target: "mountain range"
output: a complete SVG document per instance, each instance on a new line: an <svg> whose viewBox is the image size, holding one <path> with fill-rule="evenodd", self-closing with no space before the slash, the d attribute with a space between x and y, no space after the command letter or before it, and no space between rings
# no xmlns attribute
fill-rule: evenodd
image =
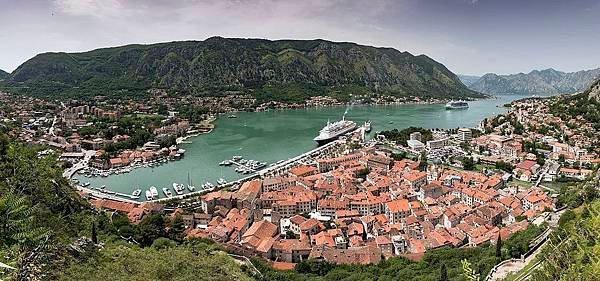
<svg viewBox="0 0 600 281"><path fill-rule="evenodd" d="M391 48L381 48L345 42L334 42L322 40L272 40L212 37L203 41L186 41L141 45L131 45L101 49L80 53L46 53L40 54L25 62L9 75L4 84L14 90L35 94L52 95L62 93L81 94L133 93L144 92L151 88L159 88L184 94L213 95L231 91L262 93L284 99L289 96L301 100L311 95L319 95L347 89L360 92L370 91L402 96L437 97L447 98L484 96L463 86L457 76L440 63L423 54L417 56Z"/></svg>
<svg viewBox="0 0 600 281"><path fill-rule="evenodd" d="M4 78L9 76L9 73L6 72L0 69L0 79L4 79Z"/></svg>
<svg viewBox="0 0 600 281"><path fill-rule="evenodd" d="M593 81L600 77L600 68L596 69L567 73L559 71L550 68L543 70L534 70L526 74L522 73L507 75L499 75L491 73L485 74L476 81L467 86L472 90L488 94L504 94L508 93L519 94L529 94L546 95L577 92L585 90Z"/></svg>
<svg viewBox="0 0 600 281"><path fill-rule="evenodd" d="M551 112L555 115L560 117L564 120L573 119L584 119L592 123L596 130L600 130L600 78L594 82L584 91L571 95L565 95L560 97L551 107ZM597 136L594 140L598 140Z"/></svg>
<svg viewBox="0 0 600 281"><path fill-rule="evenodd" d="M481 77L482 76L469 75L457 74L458 77L461 81L464 84L468 87L472 84L479 80Z"/></svg>

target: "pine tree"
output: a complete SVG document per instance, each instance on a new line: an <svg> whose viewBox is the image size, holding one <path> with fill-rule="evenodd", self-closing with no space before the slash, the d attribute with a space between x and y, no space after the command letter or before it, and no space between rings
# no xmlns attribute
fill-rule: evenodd
<svg viewBox="0 0 600 281"><path fill-rule="evenodd" d="M439 280L442 281L448 281L447 269L444 263L442 263L440 270L440 276Z"/></svg>
<svg viewBox="0 0 600 281"><path fill-rule="evenodd" d="M183 220L181 215L177 215L170 223L170 227L169 238L173 240L178 242L182 242L184 240L185 236L184 231L185 233L185 224Z"/></svg>
<svg viewBox="0 0 600 281"><path fill-rule="evenodd" d="M95 221L93 224L92 222L91 234L91 238L93 243L96 244L98 243L97 234L96 225Z"/></svg>
<svg viewBox="0 0 600 281"><path fill-rule="evenodd" d="M496 246L496 252L495 254L497 258L501 258L502 256L502 242L501 237L499 232Z"/></svg>

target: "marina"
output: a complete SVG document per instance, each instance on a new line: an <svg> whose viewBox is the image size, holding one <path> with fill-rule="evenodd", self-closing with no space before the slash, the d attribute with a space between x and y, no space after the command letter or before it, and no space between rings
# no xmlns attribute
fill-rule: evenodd
<svg viewBox="0 0 600 281"><path fill-rule="evenodd" d="M261 169L267 166L267 162L260 162L256 160L245 159L241 156L237 155L238 156L233 156L231 160L225 160L219 163L220 166L235 166L235 172L242 174L250 174L255 173Z"/></svg>
<svg viewBox="0 0 600 281"><path fill-rule="evenodd" d="M264 112L236 112L237 118L220 118L215 121L216 128L212 133L190 138L191 143L181 145L187 155L178 161L169 161L167 165L158 163L131 169L129 172L109 173L105 177L99 176L87 177L83 174L75 173L74 178L95 187L105 185L119 197L129 200L140 201L147 201L146 191L151 186L172 188L173 183L186 184L186 188L180 196L203 192L202 186L209 182L216 186L221 178L226 180L230 186L241 179L252 177L252 173L239 173L234 170L239 166L227 161L234 156L241 156L245 159L251 159L268 164L257 173L261 174L268 173L272 167L278 167L290 159L317 148L313 139L328 120L339 120L346 110L343 106L292 110L276 110ZM361 125L370 120L371 136L381 130L414 126L429 128L438 128L475 127L484 118L507 111L500 106L513 100L526 97L522 95L506 95L495 99L469 102L469 110L445 110L445 104L377 106L355 106L347 112L346 118ZM135 189L142 189L140 197L136 199L131 197ZM160 200L166 197L162 192L151 199ZM187 187L195 185L190 182L196 183L195 188ZM178 194L173 194L173 198L177 198Z"/></svg>

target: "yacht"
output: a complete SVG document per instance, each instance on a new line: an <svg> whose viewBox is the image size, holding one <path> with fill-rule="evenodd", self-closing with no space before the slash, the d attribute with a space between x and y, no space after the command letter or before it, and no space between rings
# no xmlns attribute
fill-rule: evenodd
<svg viewBox="0 0 600 281"><path fill-rule="evenodd" d="M219 185L223 185L227 184L227 181L225 179L221 178L217 180L217 182Z"/></svg>
<svg viewBox="0 0 600 281"><path fill-rule="evenodd" d="M145 193L146 199L148 200L152 200L155 198L152 195L151 191L150 190L146 190Z"/></svg>
<svg viewBox="0 0 600 281"><path fill-rule="evenodd" d="M183 184L181 184L173 183L173 188L177 194L183 194L184 187Z"/></svg>
<svg viewBox="0 0 600 281"><path fill-rule="evenodd" d="M167 188L162 188L163 193L167 196L165 197L172 197L173 195L171 191Z"/></svg>
<svg viewBox="0 0 600 281"><path fill-rule="evenodd" d="M151 186L150 189L151 194L153 198L158 197L158 191L156 187L155 186Z"/></svg>
<svg viewBox="0 0 600 281"><path fill-rule="evenodd" d="M367 132L367 133L371 131L371 122L372 121L368 120L364 123L365 132Z"/></svg>
<svg viewBox="0 0 600 281"><path fill-rule="evenodd" d="M141 194L142 190L141 189L137 189L132 192L132 196L135 197L139 198L139 197Z"/></svg>

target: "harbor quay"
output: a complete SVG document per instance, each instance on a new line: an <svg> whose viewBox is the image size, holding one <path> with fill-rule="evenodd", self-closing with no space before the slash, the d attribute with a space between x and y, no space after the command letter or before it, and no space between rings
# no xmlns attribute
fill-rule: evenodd
<svg viewBox="0 0 600 281"><path fill-rule="evenodd" d="M145 202L161 203L185 199L192 199L196 198L200 195L217 190L223 189L232 190L236 190L245 182L258 178L280 175L285 173L290 169L299 165L314 162L314 159L328 156L339 146L345 142L336 140L317 147L299 155L289 159L281 160L266 168L256 171L252 174L237 180L228 182L213 188L202 189L179 195L174 195L170 197L148 200ZM110 194L89 188L84 187L78 183L74 185L78 190L87 194L91 197L101 199L106 199L137 204L141 203L134 200L131 194L112 192ZM78 171L85 167L72 168L64 176L70 178Z"/></svg>

